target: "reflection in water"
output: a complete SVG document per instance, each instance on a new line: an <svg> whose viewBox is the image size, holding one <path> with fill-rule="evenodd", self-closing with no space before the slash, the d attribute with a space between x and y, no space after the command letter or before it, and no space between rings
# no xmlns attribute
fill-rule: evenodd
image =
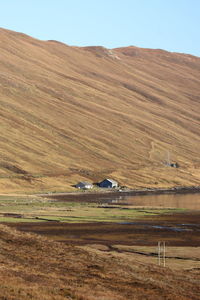
<svg viewBox="0 0 200 300"><path fill-rule="evenodd" d="M163 195L154 195L132 196L122 196L116 197L113 199L107 202L110 202L123 205L129 205L141 207L150 207L171 208L182 208L189 209L200 210L200 194L167 194Z"/></svg>

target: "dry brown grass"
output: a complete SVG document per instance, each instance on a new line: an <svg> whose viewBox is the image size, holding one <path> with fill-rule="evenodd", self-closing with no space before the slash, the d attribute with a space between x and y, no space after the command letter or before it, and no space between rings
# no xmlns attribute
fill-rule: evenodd
<svg viewBox="0 0 200 300"><path fill-rule="evenodd" d="M199 272L186 272L178 271L174 272L168 268L163 268L148 264L143 264L139 262L127 259L120 255L116 256L111 253L106 254L98 252L93 249L83 249L66 245L48 240L46 238L26 233L21 233L5 226L0 225L0 237L1 241L0 254L0 299L4 300L25 299L39 299L50 300L75 299L79 300L114 299L120 300L124 299L150 299L148 300L162 299L179 300L198 299L200 290L199 286Z"/></svg>
<svg viewBox="0 0 200 300"><path fill-rule="evenodd" d="M0 139L1 158L0 167L0 186L1 192L52 190L67 190L72 189L71 185L82 179L96 181L106 177L112 177L122 184L132 187L154 186L195 185L199 184L200 174L200 162L199 158L200 138L199 134L200 126L199 120L200 102L200 59L193 56L166 52L159 50L149 50L132 47L115 49L110 52L102 47L89 47L85 48L71 47L52 41L40 41L24 35L0 29L0 107L0 124L1 128ZM166 150L170 150L173 161L179 161L180 169L167 168L162 164L166 155Z"/></svg>

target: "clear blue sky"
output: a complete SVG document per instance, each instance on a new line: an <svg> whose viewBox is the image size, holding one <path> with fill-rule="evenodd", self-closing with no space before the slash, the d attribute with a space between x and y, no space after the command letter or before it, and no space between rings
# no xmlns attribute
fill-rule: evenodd
<svg viewBox="0 0 200 300"><path fill-rule="evenodd" d="M61 41L69 45L85 46L86 45L100 45L110 48L133 45L141 47L152 48L159 48L172 51L188 53L200 56L200 0L0 0L0 27L22 32L37 38L44 40L52 39Z"/></svg>

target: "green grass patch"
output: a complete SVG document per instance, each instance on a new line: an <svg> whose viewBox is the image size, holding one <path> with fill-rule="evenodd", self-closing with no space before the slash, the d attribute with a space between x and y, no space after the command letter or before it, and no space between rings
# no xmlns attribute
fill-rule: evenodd
<svg viewBox="0 0 200 300"><path fill-rule="evenodd" d="M184 212L184 209L170 209L138 208L134 208L126 206L109 207L99 206L98 204L86 202L74 202L56 201L39 197L33 196L22 197L18 196L0 196L0 222L39 222L43 221L76 222L130 222L135 219L144 217L177 212ZM21 217L12 216L12 214L19 214Z"/></svg>

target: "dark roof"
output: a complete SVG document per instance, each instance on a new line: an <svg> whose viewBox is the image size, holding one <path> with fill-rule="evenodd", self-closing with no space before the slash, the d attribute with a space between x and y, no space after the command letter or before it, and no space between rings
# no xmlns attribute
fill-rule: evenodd
<svg viewBox="0 0 200 300"><path fill-rule="evenodd" d="M94 185L92 183L86 182L80 182L76 185L81 185L79 184L84 185Z"/></svg>
<svg viewBox="0 0 200 300"><path fill-rule="evenodd" d="M105 181L110 181L108 182L112 183L112 185L118 185L118 182L112 179L106 179L108 178L104 179L104 180L99 183L101 183Z"/></svg>
<svg viewBox="0 0 200 300"><path fill-rule="evenodd" d="M112 183L113 184L118 184L118 182L112 179L104 179Z"/></svg>

